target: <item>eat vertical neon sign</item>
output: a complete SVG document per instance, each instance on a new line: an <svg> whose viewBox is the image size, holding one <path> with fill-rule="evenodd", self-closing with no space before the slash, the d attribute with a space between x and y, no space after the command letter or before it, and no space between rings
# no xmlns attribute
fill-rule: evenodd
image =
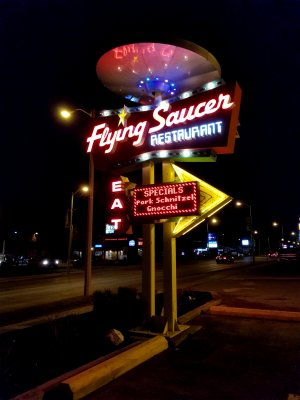
<svg viewBox="0 0 300 400"><path fill-rule="evenodd" d="M111 191L113 194L117 193L117 197L113 198L112 202L110 206L110 211L119 211L119 213L115 213L118 215L123 213L126 207L120 195L125 193L125 188L124 183L120 180L116 180L118 181L113 181L111 184ZM114 226L114 230L116 231L120 230L121 227L124 221L123 217L114 217L110 218L110 224Z"/></svg>

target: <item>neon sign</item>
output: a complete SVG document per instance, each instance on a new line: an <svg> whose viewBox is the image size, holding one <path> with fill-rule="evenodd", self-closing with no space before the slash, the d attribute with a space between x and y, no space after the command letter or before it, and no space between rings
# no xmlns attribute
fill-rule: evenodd
<svg viewBox="0 0 300 400"><path fill-rule="evenodd" d="M125 191L126 181L119 179L110 183L110 185L112 196L111 200L108 206L108 220L106 226L111 228L106 230L106 233L122 233L126 232L129 226L128 215L128 210L127 199Z"/></svg>
<svg viewBox="0 0 300 400"><path fill-rule="evenodd" d="M232 108L233 103L229 94L220 94L217 99L213 98L206 102L201 102L195 106L193 105L188 108L184 108L170 113L165 117L159 113L166 113L170 110L171 105L167 103L163 103L153 110L152 120L159 123L149 128L150 123L144 120L138 123L136 126L132 125L114 131L110 129L109 124L103 123L95 126L91 135L86 141L89 143L87 152L91 152L93 148L94 142L98 141L98 147L107 147L104 152L107 153L115 152L118 142L124 142L131 138L137 138L132 143L133 146L140 146L144 143L147 134L149 134L160 131L166 126L169 128L175 125L175 126L183 124L187 121L197 120L207 115L213 114L220 109L226 110Z"/></svg>
<svg viewBox="0 0 300 400"><path fill-rule="evenodd" d="M211 151L215 154L233 153L237 130L241 93L240 86L236 85L223 85L209 91L198 93L193 96L172 102L173 103L162 102L155 108L140 112L130 112L130 109L126 109L126 113L120 114L110 114L99 118L97 125L93 127L86 140L88 153L93 152L95 165L97 169L121 168L129 162L134 164L145 161L145 155L149 154L151 158L161 158L161 150L166 151L164 158L170 158L174 160L195 162L200 161L199 150ZM188 159L184 156L184 150L189 150L191 155Z"/></svg>
<svg viewBox="0 0 300 400"><path fill-rule="evenodd" d="M189 127L191 128L168 131L162 133L156 134L151 135L150 140L150 146L159 146L171 143L178 142L186 142L191 141L197 138L208 137L214 135L218 135L223 133L222 128L222 121L218 121L207 124L198 125Z"/></svg>
<svg viewBox="0 0 300 400"><path fill-rule="evenodd" d="M106 228L106 234L116 234L131 233L132 228L130 218L130 206L128 196L128 192L135 187L135 183L129 182L129 178L122 176L113 181L109 182L109 190L111 194L107 209Z"/></svg>
<svg viewBox="0 0 300 400"><path fill-rule="evenodd" d="M140 219L153 219L151 220L173 217L177 217L185 215L197 215L199 212L199 187L197 182L184 182L180 183L171 183L155 185L146 185L138 187L138 186L133 189L133 217Z"/></svg>
<svg viewBox="0 0 300 400"><path fill-rule="evenodd" d="M173 56L174 52L173 46L169 45L162 46L159 52L155 43L149 43L142 46L141 44L138 46L134 44L124 45L116 48L112 50L115 58L120 60L132 55L136 57L136 55L141 54L141 55L159 53L163 57L171 58ZM132 62L135 63L139 60L133 58Z"/></svg>

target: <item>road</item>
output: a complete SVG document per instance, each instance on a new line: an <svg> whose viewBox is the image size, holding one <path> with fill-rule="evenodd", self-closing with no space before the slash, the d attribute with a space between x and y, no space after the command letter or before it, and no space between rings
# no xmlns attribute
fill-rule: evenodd
<svg viewBox="0 0 300 400"><path fill-rule="evenodd" d="M287 268L283 268L281 275L278 263L267 262L266 258L256 258L256 263L252 265L252 259L249 257L229 265L216 265L215 260L200 260L196 262L184 263L178 263L177 270L177 288L182 289L187 289L205 291L214 291L221 294L224 302L233 302L237 297L239 301L246 304L250 302L263 303L273 309L285 307L289 310L299 309L300 305L298 293L300 293L300 268L295 268L291 271ZM84 281L84 271L80 269L74 269L68 274L63 270L46 274L26 276L0 277L0 314L6 312L49 303L83 295ZM140 291L142 276L141 266L108 266L94 267L92 275L92 291L109 289L115 292L119 286L127 287L133 287ZM163 288L163 269L159 266L156 270L156 290L160 292Z"/></svg>

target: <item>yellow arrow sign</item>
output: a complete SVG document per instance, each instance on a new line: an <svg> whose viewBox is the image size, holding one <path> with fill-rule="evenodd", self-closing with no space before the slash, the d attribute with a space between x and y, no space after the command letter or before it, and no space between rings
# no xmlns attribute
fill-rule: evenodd
<svg viewBox="0 0 300 400"><path fill-rule="evenodd" d="M199 182L200 188L200 196L199 215L193 216L180 217L175 226L173 233L173 237L179 237L185 234L194 228L206 219L210 217L217 212L222 208L232 201L232 197L226 194L186 171L182 169L174 164L171 164L178 178L182 182L186 182L195 181Z"/></svg>

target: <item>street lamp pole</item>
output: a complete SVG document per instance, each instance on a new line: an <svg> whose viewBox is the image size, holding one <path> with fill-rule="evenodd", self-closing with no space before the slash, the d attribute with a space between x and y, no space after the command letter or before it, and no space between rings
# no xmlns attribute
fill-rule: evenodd
<svg viewBox="0 0 300 400"><path fill-rule="evenodd" d="M255 244L255 248L256 247L256 243L258 240L258 255L260 255L261 251L261 246L259 232L256 230L253 231L253 232ZM258 238L257 240L255 239Z"/></svg>
<svg viewBox="0 0 300 400"><path fill-rule="evenodd" d="M68 246L67 265L67 273L71 272L70 271L71 259L72 246L73 240L73 223L74 203L74 196L81 191L84 192L88 192L89 190L90 189L86 186L84 186L82 187L76 191L71 193L71 202L70 209L69 228L69 235Z"/></svg>
<svg viewBox="0 0 300 400"><path fill-rule="evenodd" d="M92 260L92 250L93 228L93 214L94 192L94 162L92 154L93 153L89 153L89 194L88 205L87 228L87 232L86 255L85 276L84 287L84 296L89 296L91 292L91 282ZM60 113L62 117L66 119L70 118L73 113L77 112L81 112L85 114L91 118L96 118L96 109L89 112L81 108L77 108L70 111L66 110L61 110Z"/></svg>
<svg viewBox="0 0 300 400"><path fill-rule="evenodd" d="M213 224L217 224L218 222L219 221L215 218L211 218L213 219L206 219L206 223L207 237L206 241L207 245L207 250L209 246L209 238L210 234L209 229L209 223Z"/></svg>
<svg viewBox="0 0 300 400"><path fill-rule="evenodd" d="M249 213L250 231L250 236L252 252L252 259L253 265L255 262L255 245L253 232L253 228L252 223L253 223L252 216L252 209L251 205L248 205L249 209Z"/></svg>
<svg viewBox="0 0 300 400"><path fill-rule="evenodd" d="M71 258L71 253L73 237L73 212L74 198L75 192L72 192L71 195L70 217L69 222L69 237L68 246L67 265L67 272L69 275L70 270Z"/></svg>
<svg viewBox="0 0 300 400"><path fill-rule="evenodd" d="M277 222L273 222L272 226L273 225L275 227L279 226L280 225L281 229L281 237L280 244L284 239L284 237L283 224L280 224Z"/></svg>
<svg viewBox="0 0 300 400"><path fill-rule="evenodd" d="M237 201L236 204L238 206L246 205L249 209L249 216L250 234L250 238L252 254L252 259L253 265L255 262L255 247L253 231L252 223L253 223L252 213L252 209L251 205L250 205L246 203Z"/></svg>
<svg viewBox="0 0 300 400"><path fill-rule="evenodd" d="M93 214L94 192L94 162L93 157L91 152L89 155L89 190L88 209L87 232L87 236L86 259L85 277L84 286L84 296L89 296L91 292L91 283L92 261L92 248L93 226Z"/></svg>

